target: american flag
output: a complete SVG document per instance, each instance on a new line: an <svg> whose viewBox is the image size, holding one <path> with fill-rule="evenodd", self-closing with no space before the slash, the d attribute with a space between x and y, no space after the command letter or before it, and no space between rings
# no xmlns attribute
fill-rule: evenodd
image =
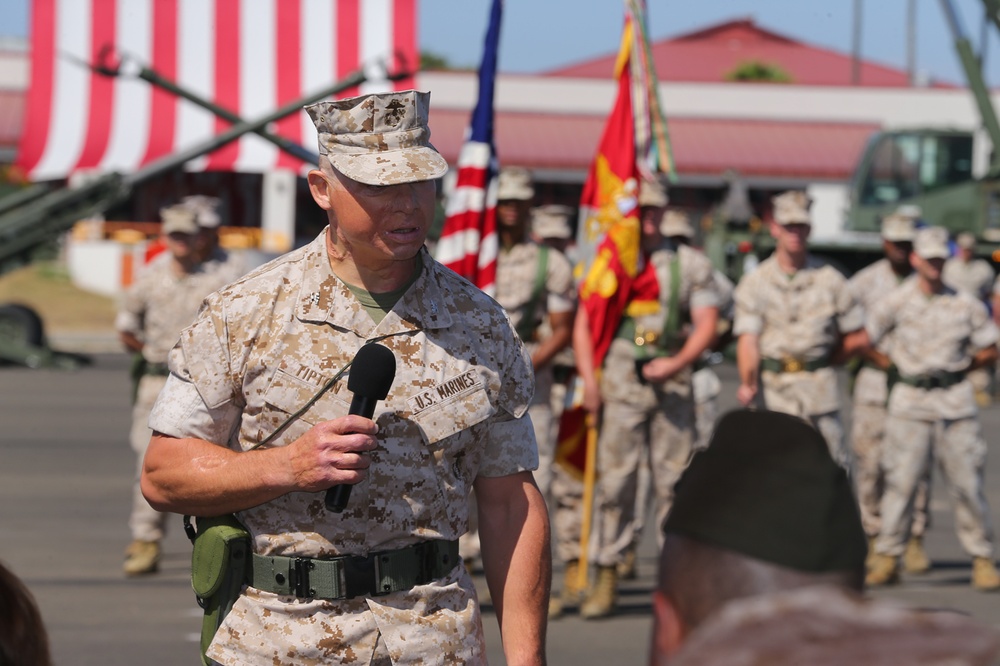
<svg viewBox="0 0 1000 666"><path fill-rule="evenodd" d="M498 164L494 144L494 113L493 106L502 5L502 0L493 0L482 60L479 70L479 92L466 140L459 155L457 180L446 207L446 218L436 250L436 258L443 264L469 280L488 294L494 295L498 244L496 229L497 180Z"/></svg>

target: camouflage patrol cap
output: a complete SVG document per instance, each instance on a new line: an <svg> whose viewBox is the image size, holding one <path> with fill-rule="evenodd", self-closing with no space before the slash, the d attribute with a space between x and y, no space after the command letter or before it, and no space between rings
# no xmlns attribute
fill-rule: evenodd
<svg viewBox="0 0 1000 666"><path fill-rule="evenodd" d="M550 204L534 208L531 212L531 227L533 232L541 238L569 239L572 235L570 220L573 211L570 207L557 204Z"/></svg>
<svg viewBox="0 0 1000 666"><path fill-rule="evenodd" d="M774 221L781 225L796 224L811 224L812 222L809 210L812 202L804 190L790 190L772 198Z"/></svg>
<svg viewBox="0 0 1000 666"><path fill-rule="evenodd" d="M948 233L946 229L938 226L921 228L916 234L914 241L913 251L920 257L924 259L932 259L936 258L945 259L949 258L951 254L948 244Z"/></svg>
<svg viewBox="0 0 1000 666"><path fill-rule="evenodd" d="M891 242L912 242L916 232L914 218L902 215L897 212L887 216L882 220L881 227L881 237Z"/></svg>
<svg viewBox="0 0 1000 666"><path fill-rule="evenodd" d="M661 234L666 237L679 236L691 239L694 235L694 230L690 222L688 215L676 209L667 209L664 213L661 220L659 229Z"/></svg>
<svg viewBox="0 0 1000 666"><path fill-rule="evenodd" d="M181 203L176 205L164 208L160 210L160 215L162 222L161 231L164 235L173 233L196 234L199 229L194 213Z"/></svg>
<svg viewBox="0 0 1000 666"><path fill-rule="evenodd" d="M913 204L906 204L900 206L896 209L895 214L909 218L915 221L922 218L922 210L920 206Z"/></svg>
<svg viewBox="0 0 1000 666"><path fill-rule="evenodd" d="M507 167L500 170L498 177L498 186L497 197L498 201L513 200L531 200L534 196L534 189L530 172L526 169L519 167Z"/></svg>
<svg viewBox="0 0 1000 666"><path fill-rule="evenodd" d="M182 198L181 203L183 205L194 213L198 226L203 229L215 229L222 223L218 211L220 203L220 198L203 195L190 195Z"/></svg>
<svg viewBox="0 0 1000 666"><path fill-rule="evenodd" d="M835 463L821 434L805 421L790 415L768 411L736 410L721 417L708 448L696 454L676 485L674 502L663 528L666 534L676 534L769 563L804 572L863 571L867 542L847 471Z"/></svg>
<svg viewBox="0 0 1000 666"><path fill-rule="evenodd" d="M652 180L641 178L638 200L639 207L665 207L669 200L666 188L660 180Z"/></svg>
<svg viewBox="0 0 1000 666"><path fill-rule="evenodd" d="M974 249L976 245L976 238L971 232L963 232L956 236L956 245L961 248L966 249Z"/></svg>
<svg viewBox="0 0 1000 666"><path fill-rule="evenodd" d="M447 162L429 142L428 118L430 93L410 90L402 92L376 93L340 100L319 102L305 107L316 127L319 135L319 151L339 171L353 180L370 185L390 185L437 179L448 171Z"/></svg>

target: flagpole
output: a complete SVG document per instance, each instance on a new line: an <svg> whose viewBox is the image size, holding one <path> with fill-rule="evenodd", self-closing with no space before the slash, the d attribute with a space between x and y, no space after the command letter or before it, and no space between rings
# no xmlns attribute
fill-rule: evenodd
<svg viewBox="0 0 1000 666"><path fill-rule="evenodd" d="M579 565L577 572L577 589L582 590L587 589L588 575L588 554L593 516L593 508L596 480L597 437L598 431L594 414L588 413L586 419L586 453L584 473L583 503L582 510L583 518L581 528Z"/></svg>

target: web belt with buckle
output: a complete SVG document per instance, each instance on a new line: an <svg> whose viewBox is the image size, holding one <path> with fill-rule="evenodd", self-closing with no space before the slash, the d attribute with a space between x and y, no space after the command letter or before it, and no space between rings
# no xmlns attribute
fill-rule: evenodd
<svg viewBox="0 0 1000 666"><path fill-rule="evenodd" d="M811 372L826 367L830 365L829 360L825 358L806 360L799 359L794 357L784 357L780 359L770 358L762 358L760 365L762 370L779 373Z"/></svg>
<svg viewBox="0 0 1000 666"><path fill-rule="evenodd" d="M248 582L252 587L274 594L328 600L341 600L365 596L377 596L410 589L415 586L428 583L448 574L460 561L457 541L434 540L422 542L396 550L373 553L366 557L356 556L344 556L326 559L296 557L253 555Z"/></svg>
<svg viewBox="0 0 1000 666"><path fill-rule="evenodd" d="M962 372L946 372L948 371L914 376L900 375L897 380L901 383L923 389L947 388L957 384L965 379L966 373Z"/></svg>

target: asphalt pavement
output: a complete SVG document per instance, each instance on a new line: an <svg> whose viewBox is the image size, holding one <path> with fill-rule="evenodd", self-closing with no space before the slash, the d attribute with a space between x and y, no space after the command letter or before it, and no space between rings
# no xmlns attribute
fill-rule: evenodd
<svg viewBox="0 0 1000 666"><path fill-rule="evenodd" d="M130 580L121 576L122 553L130 538L127 523L135 459L128 445L129 411L128 360L124 354L97 354L92 365L73 372L0 367L0 558L25 581L37 599L49 632L57 666L154 664L160 666L199 664L197 650L200 614L189 584L190 545L183 533L180 516L172 521L160 574ZM638 579L623 584L620 613L606 620L587 622L572 616L550 623L548 649L550 665L645 664L651 624L650 592L655 582L656 552L650 528L639 552ZM926 546L935 566L928 575L904 578L902 586L873 593L919 607L957 609L1000 629L1000 596L977 593L969 586L970 562L956 540L946 484L936 478L932 502L933 520ZM995 510L1000 506L1000 405L983 410L983 428L992 450L987 475L989 501ZM491 664L504 664L496 622L487 603L484 613ZM723 365L719 370L724 385L723 408L734 406L734 368ZM485 598L484 581L476 578Z"/></svg>

